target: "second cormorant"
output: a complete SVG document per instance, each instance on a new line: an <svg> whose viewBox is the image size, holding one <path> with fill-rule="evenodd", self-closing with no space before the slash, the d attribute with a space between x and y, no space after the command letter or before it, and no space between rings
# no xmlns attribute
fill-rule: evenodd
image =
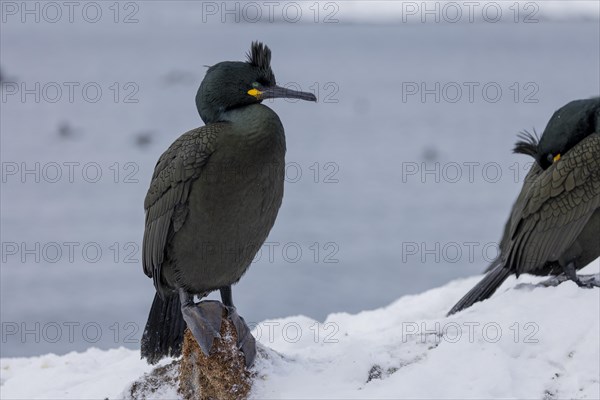
<svg viewBox="0 0 600 400"><path fill-rule="evenodd" d="M526 177L521 191L513 207L500 243L500 254L488 269L485 277L449 311L450 315L469 307L475 303L489 298L510 274L529 273L539 275L557 274L561 272L581 286L585 286L575 273L600 256L600 97L570 102L554 113L539 140L535 136L525 133L515 147L514 152L531 156L536 160Z"/></svg>

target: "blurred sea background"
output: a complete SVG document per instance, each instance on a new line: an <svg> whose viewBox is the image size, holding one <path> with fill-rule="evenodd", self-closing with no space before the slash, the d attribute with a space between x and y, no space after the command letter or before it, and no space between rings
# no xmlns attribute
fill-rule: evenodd
<svg viewBox="0 0 600 400"><path fill-rule="evenodd" d="M524 129L542 132L553 111L572 100L600 94L600 4L594 1L478 2L468 7L465 2L267 2L240 3L173 1L75 2L72 10L61 3L2 1L0 36L1 111L0 118L2 178L0 295L2 328L1 357L80 351L89 347L137 347L154 294L153 282L142 273L140 249L144 225L143 201L156 160L179 135L202 124L193 101L207 66L226 60L243 60L252 40L261 40L273 50L272 66L279 84L316 93L318 104L281 100L267 102L279 115L286 130L288 152L284 202L273 230L249 271L234 288L234 300L248 323L302 314L319 320L334 312L355 313L385 305L402 296L419 293L454 279L481 273L497 251L496 244L531 160L511 153L518 132Z"/></svg>

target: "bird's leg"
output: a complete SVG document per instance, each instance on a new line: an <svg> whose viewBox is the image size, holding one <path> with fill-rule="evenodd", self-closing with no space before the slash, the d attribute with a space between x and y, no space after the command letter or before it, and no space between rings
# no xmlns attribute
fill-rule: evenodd
<svg viewBox="0 0 600 400"><path fill-rule="evenodd" d="M563 271L568 278L574 282L579 286L581 286L581 282L577 276L574 264L572 261L563 264Z"/></svg>
<svg viewBox="0 0 600 400"><path fill-rule="evenodd" d="M233 303L231 286L227 286L220 289L222 301L227 310L227 317L233 324L236 330L237 336L237 347L244 353L246 366L249 367L253 364L256 354L256 346L255 339L252 335L250 329L247 325L242 317L238 313Z"/></svg>
<svg viewBox="0 0 600 400"><path fill-rule="evenodd" d="M209 356L215 338L220 338L220 332L222 316L222 306L219 302L209 301L203 302L196 304L193 299L193 295L180 288L179 292L181 304L181 311L184 319L187 325L198 344L205 355Z"/></svg>
<svg viewBox="0 0 600 400"><path fill-rule="evenodd" d="M229 308L235 308L232 298L232 291L231 286L227 286L225 287L220 289L221 298L224 305Z"/></svg>
<svg viewBox="0 0 600 400"><path fill-rule="evenodd" d="M582 282L576 272L575 265L573 261L571 261L566 263L562 264L564 274L566 275L568 279L573 281L580 287L591 288L595 286L599 286L597 281L593 280Z"/></svg>

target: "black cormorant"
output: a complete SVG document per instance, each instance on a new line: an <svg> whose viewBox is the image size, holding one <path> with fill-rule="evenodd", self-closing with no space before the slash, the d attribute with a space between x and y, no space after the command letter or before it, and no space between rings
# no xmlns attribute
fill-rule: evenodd
<svg viewBox="0 0 600 400"><path fill-rule="evenodd" d="M158 159L144 203L146 215L143 242L143 268L146 275L153 278L156 293L141 342L141 355L153 364L165 356L180 355L184 329L187 325L205 354L209 355L214 337L219 337L223 309L236 327L239 347L244 353L247 365L251 365L255 355L255 342L245 322L237 313L232 300L231 286L242 277L273 226L283 198L286 143L283 126L277 114L260 102L272 98L294 98L316 102L314 94L290 90L277 86L270 64L271 50L261 43L253 42L246 62L221 62L209 68L197 92L196 105L200 116L206 125L183 134ZM207 300L195 304L194 296L203 297L219 289L223 303Z"/></svg>
<svg viewBox="0 0 600 400"><path fill-rule="evenodd" d="M543 275L565 273L568 278L583 286L575 272L600 257L600 97L570 102L555 112L549 121L540 139L525 132L515 146L514 152L531 156L536 160L526 177L521 191L513 207L502 236L499 255L487 270L483 279L450 310L450 315L469 307L476 302L488 299L509 275L525 273Z"/></svg>

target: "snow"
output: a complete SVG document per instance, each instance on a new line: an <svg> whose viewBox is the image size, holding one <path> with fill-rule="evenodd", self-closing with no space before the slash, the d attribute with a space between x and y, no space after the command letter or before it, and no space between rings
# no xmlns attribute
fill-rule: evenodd
<svg viewBox="0 0 600 400"><path fill-rule="evenodd" d="M124 387L138 374L142 374L150 371L152 367L139 360L139 353L122 347L117 349L103 350L91 348L82 353L72 352L62 356L50 354L37 357L2 359L2 399L18 398L29 399L39 398L58 399L77 399L107 397L113 398L118 396Z"/></svg>
<svg viewBox="0 0 600 400"><path fill-rule="evenodd" d="M451 317L444 317L450 306L478 281L480 277L457 280L417 295L404 296L386 307L356 314L340 313L330 314L322 324L304 315L266 321L255 327L254 332L263 349L254 366L256 377L251 397L258 399L315 398L561 398L600 399L600 290L582 289L569 281L552 288L536 285L542 278L524 275L518 279L510 277L493 297ZM103 398L116 399L126 397L131 383L153 369L139 358L139 351L120 348L105 351L91 348L81 353L74 352L61 356L51 354L28 358L3 358L0 362L1 379L0 394L3 399L39 399L50 398L73 399ZM177 398L176 388L166 386L150 398ZM596 263L580 273L597 273L599 269ZM163 360L159 365L166 365L171 360Z"/></svg>

